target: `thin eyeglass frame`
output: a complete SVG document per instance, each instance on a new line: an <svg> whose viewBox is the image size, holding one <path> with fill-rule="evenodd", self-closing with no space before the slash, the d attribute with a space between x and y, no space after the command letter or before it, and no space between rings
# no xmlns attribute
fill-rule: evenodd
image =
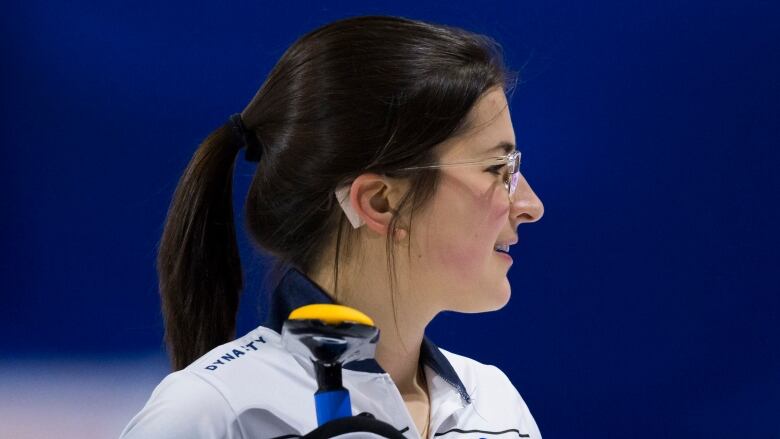
<svg viewBox="0 0 780 439"><path fill-rule="evenodd" d="M494 164L503 164L507 166L507 177L505 184L511 198L516 190L519 179L519 170L521 162L521 152L516 150L502 156L493 157L477 160L472 160L416 166L399 169L396 171L405 171L425 169L449 168L475 166Z"/></svg>

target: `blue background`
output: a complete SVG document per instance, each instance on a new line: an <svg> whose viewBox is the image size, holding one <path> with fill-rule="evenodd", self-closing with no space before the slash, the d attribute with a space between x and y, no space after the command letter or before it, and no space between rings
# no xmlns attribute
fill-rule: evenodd
<svg viewBox="0 0 780 439"><path fill-rule="evenodd" d="M324 23L351 15L390 14L459 26L494 37L503 45L508 66L521 70L523 80L510 103L525 174L546 206L542 221L520 227L512 271L513 299L503 311L481 315L443 315L430 326L430 335L445 348L500 366L519 388L546 437L780 437L780 299L778 292L780 113L780 8L771 1L650 1L572 2L548 0L456 3L396 2L382 6L366 2L311 3L251 2L18 2L0 16L2 57L0 191L0 289L0 350L4 362L31 359L53 364L73 357L99 363L162 353L162 328L154 267L155 250L173 188L197 144L232 113L242 110L285 49L300 35ZM264 266L242 237L242 259L249 286L241 304L240 334L258 324ZM243 161L237 165L235 199L240 203L254 168Z"/></svg>

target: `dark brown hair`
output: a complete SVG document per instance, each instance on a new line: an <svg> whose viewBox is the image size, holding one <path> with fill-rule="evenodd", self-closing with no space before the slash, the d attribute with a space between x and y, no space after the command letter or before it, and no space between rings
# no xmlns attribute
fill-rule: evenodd
<svg viewBox="0 0 780 439"><path fill-rule="evenodd" d="M412 212L426 202L435 191L438 173L434 170L401 174L398 169L436 162L434 147L467 127L467 116L477 99L492 87L512 88L516 76L505 70L499 45L489 38L456 28L397 17L367 16L342 19L319 28L299 38L283 55L242 114L244 123L262 145L262 154L245 202L247 228L256 244L283 265L294 266L306 273L322 261L317 260L329 244L335 242L334 278L337 283L339 252L351 229L335 199L334 190L365 172L408 177L411 189L401 201L391 225L391 232L401 212ZM171 204L159 250L158 269L167 342L174 370L179 370L214 347L233 339L242 279L231 204L233 164L240 147L227 120L202 142L180 180ZM388 269L394 279L393 253L388 251Z"/></svg>

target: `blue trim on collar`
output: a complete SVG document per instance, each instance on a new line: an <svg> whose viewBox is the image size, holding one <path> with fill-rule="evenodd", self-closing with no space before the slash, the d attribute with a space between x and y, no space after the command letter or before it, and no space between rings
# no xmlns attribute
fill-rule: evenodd
<svg viewBox="0 0 780 439"><path fill-rule="evenodd" d="M315 303L334 303L334 301L325 291L296 268L289 268L273 291L270 296L268 318L263 325L281 334L282 325L292 311L302 306ZM470 397L463 384L449 361L436 345L426 336L423 340L420 353L420 358L424 365L429 367L458 391L461 397L466 403L470 403ZM374 359L357 361L346 364L344 368L351 370L372 373L386 373Z"/></svg>

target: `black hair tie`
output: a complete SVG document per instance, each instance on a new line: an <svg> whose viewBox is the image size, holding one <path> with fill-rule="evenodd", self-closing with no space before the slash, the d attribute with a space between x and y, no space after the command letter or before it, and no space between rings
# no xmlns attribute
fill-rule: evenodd
<svg viewBox="0 0 780 439"><path fill-rule="evenodd" d="M252 162L259 162L262 155L262 148L254 132L246 129L240 114L239 112L230 116L232 123L233 133L235 140L241 148L246 148L245 153L245 160Z"/></svg>

